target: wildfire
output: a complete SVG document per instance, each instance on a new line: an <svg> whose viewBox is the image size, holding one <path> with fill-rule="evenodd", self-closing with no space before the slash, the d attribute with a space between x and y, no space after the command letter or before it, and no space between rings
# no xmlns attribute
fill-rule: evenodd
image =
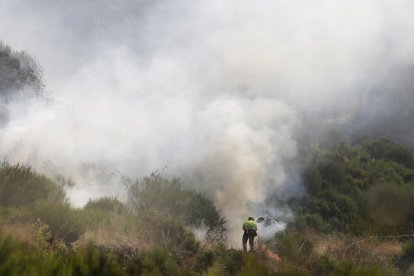
<svg viewBox="0 0 414 276"><path fill-rule="evenodd" d="M260 251L264 253L269 259L275 261L277 263L279 263L281 260L278 254L275 253L264 244L261 244L260 247Z"/></svg>

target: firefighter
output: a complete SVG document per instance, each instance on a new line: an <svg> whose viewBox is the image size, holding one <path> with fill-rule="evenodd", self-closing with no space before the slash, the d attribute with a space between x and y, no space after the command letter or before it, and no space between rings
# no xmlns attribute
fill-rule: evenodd
<svg viewBox="0 0 414 276"><path fill-rule="evenodd" d="M242 228L244 232L242 240L243 248L244 251L247 251L247 242L249 239L249 242L250 252L254 252L254 237L257 236L257 226L253 217L249 217L248 220L243 223Z"/></svg>

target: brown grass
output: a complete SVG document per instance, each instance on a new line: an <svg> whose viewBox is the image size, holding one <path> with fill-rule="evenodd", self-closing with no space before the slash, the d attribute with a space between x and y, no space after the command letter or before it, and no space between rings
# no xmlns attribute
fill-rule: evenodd
<svg viewBox="0 0 414 276"><path fill-rule="evenodd" d="M321 234L312 234L310 239L314 245L314 249L315 253L321 256L326 256L331 259L340 260L347 259L356 264L377 263L389 263L392 259L392 258L401 253L402 249L402 244L396 238L385 238L369 237L363 238L347 237L337 234L331 234L327 235Z"/></svg>
<svg viewBox="0 0 414 276"><path fill-rule="evenodd" d="M34 228L32 224L24 223L17 223L13 224L5 224L1 227L2 233L6 236L10 235L11 236L22 241L27 242L31 242L33 237Z"/></svg>
<svg viewBox="0 0 414 276"><path fill-rule="evenodd" d="M74 247L80 247L87 244L91 242L97 245L108 249L116 252L121 251L126 249L138 253L143 251L149 248L150 244L142 237L135 233L130 233L120 232L115 229L99 228L98 229L86 231L80 238L80 239L73 244Z"/></svg>

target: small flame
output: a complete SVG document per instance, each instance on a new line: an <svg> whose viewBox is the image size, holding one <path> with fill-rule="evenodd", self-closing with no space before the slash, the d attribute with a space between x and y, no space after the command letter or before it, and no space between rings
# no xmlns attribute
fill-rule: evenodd
<svg viewBox="0 0 414 276"><path fill-rule="evenodd" d="M260 250L270 259L275 261L276 263L280 263L281 259L279 255L268 248L265 244L261 244Z"/></svg>

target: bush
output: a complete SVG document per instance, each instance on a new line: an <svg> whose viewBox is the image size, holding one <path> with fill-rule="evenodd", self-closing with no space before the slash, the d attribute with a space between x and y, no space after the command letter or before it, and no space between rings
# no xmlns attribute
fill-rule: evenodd
<svg viewBox="0 0 414 276"><path fill-rule="evenodd" d="M203 225L209 227L210 232L219 232L223 233L225 230L225 220L221 216L211 200L200 194L190 189L183 188L179 179L174 179L170 180L163 178L159 173L154 173L150 176L146 177L130 186L128 191L129 201L129 205L131 209L138 213L145 209L149 209L154 211L172 216L181 219L187 226L199 227Z"/></svg>
<svg viewBox="0 0 414 276"><path fill-rule="evenodd" d="M59 256L55 256L51 254L48 254L44 251L40 251L36 248L32 248L10 237L5 237L0 234L0 275L55 275L59 274L62 275L68 271L67 266Z"/></svg>
<svg viewBox="0 0 414 276"><path fill-rule="evenodd" d="M396 263L399 268L403 271L406 271L413 265L414 261L414 241L410 241L405 244L402 252L400 256L396 259Z"/></svg>
<svg viewBox="0 0 414 276"><path fill-rule="evenodd" d="M70 243L75 241L83 234L85 230L83 222L82 210L73 209L66 203L39 202L34 205L33 212L33 217L48 225L50 229L53 239L62 241L66 243Z"/></svg>
<svg viewBox="0 0 414 276"><path fill-rule="evenodd" d="M275 242L278 252L281 257L286 258L294 262L301 262L310 257L313 251L313 245L302 233L293 231L285 230L285 231L277 233L275 237Z"/></svg>
<svg viewBox="0 0 414 276"><path fill-rule="evenodd" d="M55 254L51 254L41 251L41 252L9 237L5 238L0 235L0 275L78 275L124 275L126 274L115 257L108 252L98 248L96 246L90 245L75 252L71 251L65 253Z"/></svg>
<svg viewBox="0 0 414 276"><path fill-rule="evenodd" d="M414 149L410 147L405 146L393 143L392 141L385 139L377 139L379 140L367 141L362 144L364 148L373 158L378 159L382 159L391 161L402 165L410 168L414 168Z"/></svg>
<svg viewBox="0 0 414 276"><path fill-rule="evenodd" d="M332 147L318 149L311 158L312 162L306 164L303 176L303 180L307 192L300 198L291 202L297 206L292 205L303 228L303 224L324 232L335 231L359 234L367 233L386 234L410 229L409 221L414 217L412 205L414 198L414 187L412 183L414 175L410 156L414 156L414 150L409 147L395 144L388 140L381 139L373 141L364 141L358 145L352 145L342 142Z"/></svg>
<svg viewBox="0 0 414 276"><path fill-rule="evenodd" d="M117 199L115 198L109 197L105 197L97 200L91 200L86 204L84 208L85 210L90 209L95 209L100 210L106 212L112 212L120 215L123 214L127 213L127 209L125 205Z"/></svg>
<svg viewBox="0 0 414 276"><path fill-rule="evenodd" d="M332 227L329 223L324 221L322 217L319 213L315 213L311 214L306 214L304 217L305 220L307 225L311 226L312 228L320 230L321 232L328 233L332 231Z"/></svg>
<svg viewBox="0 0 414 276"><path fill-rule="evenodd" d="M196 240L193 233L186 229L182 222L171 216L147 210L138 215L138 219L146 222L140 232L146 240L156 241L158 245L162 246L170 252L171 252L176 262L180 264L185 258L196 255L200 247L199 243Z"/></svg>
<svg viewBox="0 0 414 276"><path fill-rule="evenodd" d="M44 86L42 80L43 72L41 68L34 58L33 58L25 52L13 52L9 46L0 41L0 100L2 99L7 101L17 92L21 92L21 90L29 85L32 89L31 93L35 92L35 95L40 95Z"/></svg>
<svg viewBox="0 0 414 276"><path fill-rule="evenodd" d="M110 253L93 245L94 244L89 244L86 248L82 248L80 251L75 253L73 252L68 256L64 256L68 260L67 265L69 268L68 275L122 275L126 274L120 265L117 259Z"/></svg>
<svg viewBox="0 0 414 276"><path fill-rule="evenodd" d="M2 162L0 169L0 205L5 207L16 206L21 206L28 205L40 200L46 201L61 202L65 201L65 195L63 189L44 176L36 174L30 167L26 167L18 164L16 165L10 165L6 162Z"/></svg>
<svg viewBox="0 0 414 276"><path fill-rule="evenodd" d="M399 185L382 183L372 187L367 192L366 210L368 218L375 222L376 225L381 226L394 226L406 224L411 207L410 199L408 194L404 187Z"/></svg>
<svg viewBox="0 0 414 276"><path fill-rule="evenodd" d="M142 271L143 275L182 275L180 269L177 265L169 256L168 252L164 249L158 248L153 249L153 250L145 252L140 258L142 265Z"/></svg>

